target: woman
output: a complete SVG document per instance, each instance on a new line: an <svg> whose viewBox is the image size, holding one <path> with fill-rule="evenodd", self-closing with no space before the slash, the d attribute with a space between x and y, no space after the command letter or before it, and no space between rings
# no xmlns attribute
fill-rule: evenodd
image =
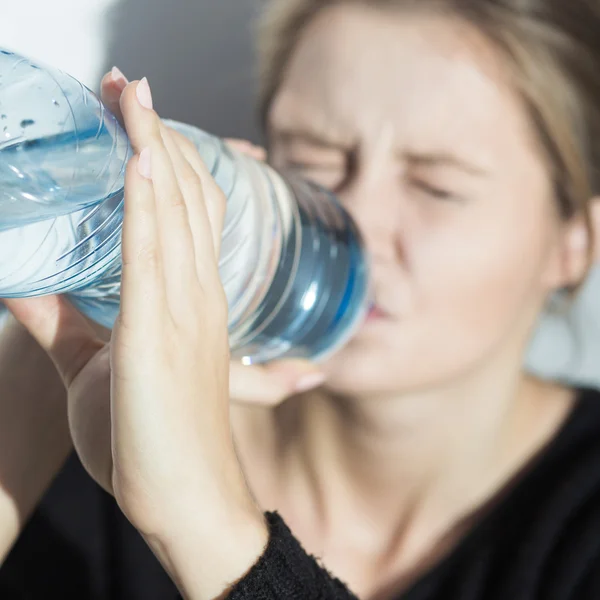
<svg viewBox="0 0 600 600"><path fill-rule="evenodd" d="M594 251L594 229L600 230L600 83L600 8L586 0L420 0L280 0L267 11L263 33L263 110L270 160L334 190L359 224L372 260L376 306L352 343L322 365L284 364L258 369L231 365L229 391L225 305L216 267L224 200L190 144L160 124L146 80L128 84L116 70L104 79L104 99L121 114L137 154L127 170L122 314L107 347L65 301L55 298L9 302L9 307L53 359L68 390L70 432L80 458L93 478L115 497L186 598L353 598L418 600L520 598L584 599L600 597L600 441L600 393L533 378L523 370L523 355L540 314L557 292L574 293L586 277ZM28 508L43 486L30 484Z"/></svg>

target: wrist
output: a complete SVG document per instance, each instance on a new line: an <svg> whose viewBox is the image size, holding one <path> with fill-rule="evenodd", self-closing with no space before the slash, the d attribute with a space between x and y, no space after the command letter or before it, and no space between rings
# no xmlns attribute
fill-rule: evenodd
<svg viewBox="0 0 600 600"><path fill-rule="evenodd" d="M263 554L267 546L269 534L264 515L253 504L251 510L246 507L230 506L228 510L220 509L213 514L198 514L201 508L194 514L180 515L179 526L175 524L160 535L144 535L145 540L178 587L183 597L189 600L215 600L226 597L228 590L246 575Z"/></svg>

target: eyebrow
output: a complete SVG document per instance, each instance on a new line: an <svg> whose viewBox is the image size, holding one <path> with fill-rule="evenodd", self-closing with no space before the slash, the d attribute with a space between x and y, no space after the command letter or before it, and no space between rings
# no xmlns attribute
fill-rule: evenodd
<svg viewBox="0 0 600 600"><path fill-rule="evenodd" d="M486 170L476 165L474 165L452 154L443 152L429 153L399 152L398 156L401 160L405 161L414 166L428 167L445 166L453 167L461 170L469 174L480 176L485 176L488 174Z"/></svg>
<svg viewBox="0 0 600 600"><path fill-rule="evenodd" d="M282 128L272 127L271 132L274 138L284 143L298 142L302 142L323 148L330 149L343 150L347 149L347 145L342 142L337 142L327 138L313 131L301 129Z"/></svg>
<svg viewBox="0 0 600 600"><path fill-rule="evenodd" d="M485 176L489 173L481 167L470 163L448 152L397 152L398 158L416 167L435 167L444 166L456 168L474 176ZM347 150L349 145L328 139L314 131L306 129L298 129L272 126L271 131L273 136L279 141L284 143L301 142L327 149L338 150Z"/></svg>

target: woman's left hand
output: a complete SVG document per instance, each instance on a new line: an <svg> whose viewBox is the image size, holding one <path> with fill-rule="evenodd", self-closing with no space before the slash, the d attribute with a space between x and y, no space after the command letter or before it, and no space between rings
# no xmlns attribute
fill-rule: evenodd
<svg viewBox="0 0 600 600"><path fill-rule="evenodd" d="M124 513L146 539L187 598L215 598L252 566L266 546L267 533L262 514L248 491L233 446L229 420L227 306L218 271L217 260L226 200L196 154L176 142L153 109L147 81L129 83L121 98L121 110L135 155L127 167L122 245L123 266L120 313L109 344L104 346L87 322L64 299L46 298L6 302L9 307L50 354L68 386L70 424L77 451L93 478L114 495ZM80 427L89 427L89 420L77 418L102 387L111 384L110 431L90 444Z"/></svg>

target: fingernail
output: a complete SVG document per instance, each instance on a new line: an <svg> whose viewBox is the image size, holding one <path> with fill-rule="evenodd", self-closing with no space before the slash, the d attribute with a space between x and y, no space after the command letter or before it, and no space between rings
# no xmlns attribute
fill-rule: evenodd
<svg viewBox="0 0 600 600"><path fill-rule="evenodd" d="M129 82L122 72L114 65L111 70L111 76L114 82L117 84L121 91L124 89Z"/></svg>
<svg viewBox="0 0 600 600"><path fill-rule="evenodd" d="M143 177L147 179L151 179L151 156L149 148L144 148L141 152L139 156L138 163L138 171Z"/></svg>
<svg viewBox="0 0 600 600"><path fill-rule="evenodd" d="M302 378L297 382L295 387L295 391L300 392L308 391L317 387L324 383L326 377L321 373L313 373Z"/></svg>
<svg viewBox="0 0 600 600"><path fill-rule="evenodd" d="M145 76L138 84L136 90L136 94L139 102L144 108L151 109L153 108L153 104L151 92L148 82L147 78Z"/></svg>

